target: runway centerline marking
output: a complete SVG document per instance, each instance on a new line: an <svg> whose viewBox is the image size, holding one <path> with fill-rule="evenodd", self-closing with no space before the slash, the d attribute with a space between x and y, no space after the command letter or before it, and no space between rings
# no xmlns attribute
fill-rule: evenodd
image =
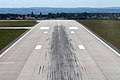
<svg viewBox="0 0 120 80"><path fill-rule="evenodd" d="M49 32L45 31L44 34L47 34Z"/></svg>
<svg viewBox="0 0 120 80"><path fill-rule="evenodd" d="M60 26L60 23L58 21L58 26Z"/></svg>
<svg viewBox="0 0 120 80"><path fill-rule="evenodd" d="M49 29L49 27L41 27L40 29L42 30Z"/></svg>
<svg viewBox="0 0 120 80"><path fill-rule="evenodd" d="M34 48L37 50L42 48L42 45L38 45Z"/></svg>
<svg viewBox="0 0 120 80"><path fill-rule="evenodd" d="M70 32L73 34L76 32L72 31Z"/></svg>
<svg viewBox="0 0 120 80"><path fill-rule="evenodd" d="M78 29L78 27L69 27L69 29Z"/></svg>
<svg viewBox="0 0 120 80"><path fill-rule="evenodd" d="M78 45L79 49L85 49L84 45Z"/></svg>

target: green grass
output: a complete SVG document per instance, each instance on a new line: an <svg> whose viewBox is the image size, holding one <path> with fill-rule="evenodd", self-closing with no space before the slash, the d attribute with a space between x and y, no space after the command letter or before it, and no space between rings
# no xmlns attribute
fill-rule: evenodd
<svg viewBox="0 0 120 80"><path fill-rule="evenodd" d="M14 40L19 36L25 32L27 30L0 30L0 51L2 49L7 45Z"/></svg>
<svg viewBox="0 0 120 80"><path fill-rule="evenodd" d="M34 20L33 21L31 20L25 20L21 21L23 20L11 21L13 20L9 21L5 20L7 21L0 21L0 27L31 27L35 25L36 24L38 23Z"/></svg>
<svg viewBox="0 0 120 80"><path fill-rule="evenodd" d="M106 40L115 46L120 50L120 21L114 20L79 20L80 24L81 23L93 31Z"/></svg>

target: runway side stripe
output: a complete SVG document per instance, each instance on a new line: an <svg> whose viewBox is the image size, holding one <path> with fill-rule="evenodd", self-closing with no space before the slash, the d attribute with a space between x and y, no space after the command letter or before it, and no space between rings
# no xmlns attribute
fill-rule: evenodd
<svg viewBox="0 0 120 80"><path fill-rule="evenodd" d="M116 54L119 56L120 56L120 54L115 50L106 43L103 41L90 31L81 24L78 23L79 25L92 35L101 42L107 47L111 50Z"/></svg>
<svg viewBox="0 0 120 80"><path fill-rule="evenodd" d="M39 23L29 31L18 40L11 46L0 55L1 58L3 55L4 55L12 48L20 41L26 36L36 27L41 23Z"/></svg>
<svg viewBox="0 0 120 80"><path fill-rule="evenodd" d="M82 45L78 45L79 49L84 49L86 48Z"/></svg>
<svg viewBox="0 0 120 80"><path fill-rule="evenodd" d="M37 50L42 48L42 45L38 45L34 48Z"/></svg>

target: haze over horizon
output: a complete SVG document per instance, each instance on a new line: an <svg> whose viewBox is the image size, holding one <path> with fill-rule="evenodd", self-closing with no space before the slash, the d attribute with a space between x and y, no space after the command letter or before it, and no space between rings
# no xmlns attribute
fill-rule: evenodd
<svg viewBox="0 0 120 80"><path fill-rule="evenodd" d="M58 0L60 1L56 0L58 1L54 0L33 0L35 1L31 0L13 0L7 1L9 0L3 0L5 1L0 1L0 8L24 8L28 7L26 8L31 7L53 7L57 8L55 7L62 8L69 8L84 7L94 7L92 8L99 7L120 7L119 4L120 6L120 0L113 0L115 1L111 0L98 0L100 1L96 0L88 0L90 1L86 0Z"/></svg>

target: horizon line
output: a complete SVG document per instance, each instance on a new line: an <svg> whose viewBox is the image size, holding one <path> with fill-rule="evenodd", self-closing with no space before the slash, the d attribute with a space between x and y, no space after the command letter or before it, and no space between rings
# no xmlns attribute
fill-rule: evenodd
<svg viewBox="0 0 120 80"><path fill-rule="evenodd" d="M35 6L31 7L33 6L29 7L25 6L27 7L0 7L1 8L116 8L120 8L120 6L102 6L104 7L96 6L87 7L83 6L73 7L57 7L53 6L53 7L52 6L50 7L45 6L47 7L44 6Z"/></svg>

